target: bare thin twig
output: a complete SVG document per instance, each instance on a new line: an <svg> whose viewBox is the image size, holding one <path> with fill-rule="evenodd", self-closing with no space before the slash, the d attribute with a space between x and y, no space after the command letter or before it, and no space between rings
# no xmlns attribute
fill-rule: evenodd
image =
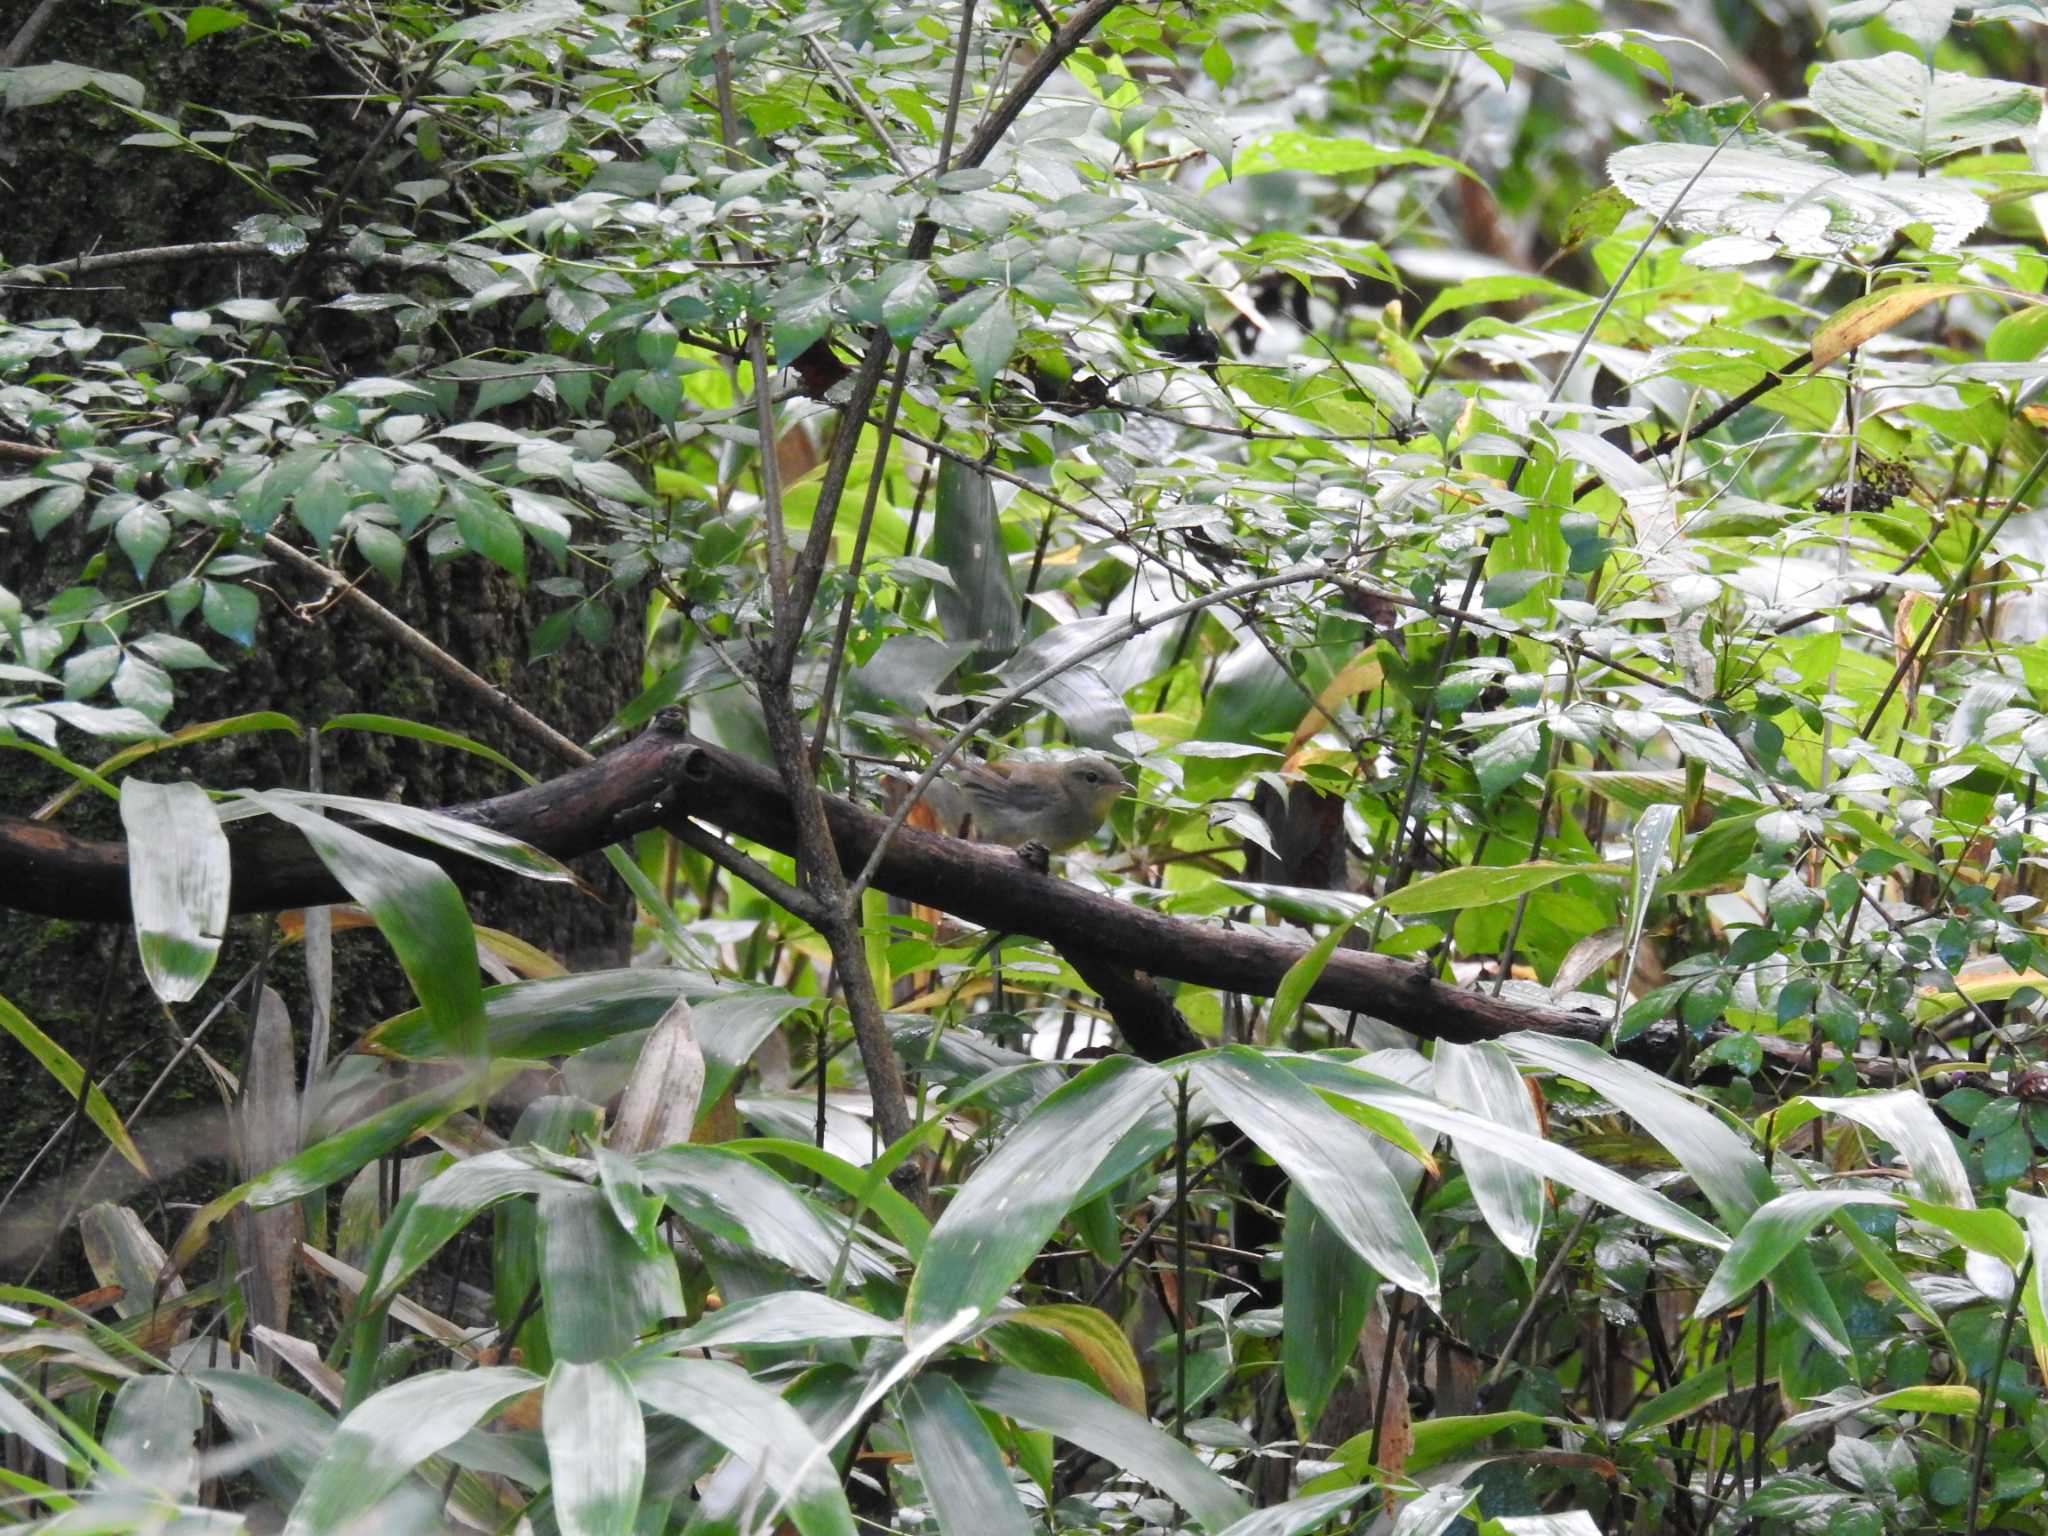
<svg viewBox="0 0 2048 1536"><path fill-rule="evenodd" d="M80 256L62 261L15 267L6 270L4 276L10 283L34 281L130 268L145 265L275 254L260 240L230 240L159 246Z"/></svg>
<svg viewBox="0 0 2048 1536"><path fill-rule="evenodd" d="M811 895L790 885L751 857L680 816L666 823L667 829L681 842L781 905L805 922L815 922L818 906Z"/></svg>
<svg viewBox="0 0 2048 1536"><path fill-rule="evenodd" d="M591 761L591 754L433 642L428 637L348 581L341 574L272 533L264 538L265 551L286 565L338 592L341 601L442 675L475 694L524 733L566 764L579 765Z"/></svg>
<svg viewBox="0 0 2048 1536"><path fill-rule="evenodd" d="M41 0L40 4L24 20L0 55L0 69L17 67L27 57L59 7L61 0Z"/></svg>

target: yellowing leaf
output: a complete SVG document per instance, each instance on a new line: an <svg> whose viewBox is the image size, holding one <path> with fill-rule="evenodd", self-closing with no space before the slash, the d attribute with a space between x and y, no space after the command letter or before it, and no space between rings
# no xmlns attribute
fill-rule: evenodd
<svg viewBox="0 0 2048 1536"><path fill-rule="evenodd" d="M1333 718L1342 701L1355 695L1369 693L1381 686L1385 673L1374 649L1367 649L1356 656L1326 683L1317 695L1317 707L1307 711L1289 741L1287 769L1296 766L1294 755Z"/></svg>
<svg viewBox="0 0 2048 1536"><path fill-rule="evenodd" d="M1973 968L1957 979L1957 986L1953 989L1928 987L1921 992L1916 1001L1916 1013L1923 1018L1939 1017L1959 1006L1964 999L1977 1004L2006 1001L2023 987L2031 987L2048 994L2048 976L2034 969L2019 972L2004 964Z"/></svg>
<svg viewBox="0 0 2048 1536"><path fill-rule="evenodd" d="M1970 284L1901 284L1865 295L1845 306L1821 325L1812 339L1810 371L1817 371L1876 336L1891 329L1928 304L1977 290Z"/></svg>
<svg viewBox="0 0 2048 1536"><path fill-rule="evenodd" d="M1047 1304L1004 1314L1003 1323L1017 1324L1059 1335L1079 1354L1108 1392L1121 1404L1135 1413L1145 1413L1145 1390L1141 1371L1128 1339L1114 1320L1098 1308L1075 1304Z"/></svg>
<svg viewBox="0 0 2048 1536"><path fill-rule="evenodd" d="M491 952L518 973L530 979L568 975L565 967L550 954L527 941L505 931L479 924L475 929L479 948Z"/></svg>

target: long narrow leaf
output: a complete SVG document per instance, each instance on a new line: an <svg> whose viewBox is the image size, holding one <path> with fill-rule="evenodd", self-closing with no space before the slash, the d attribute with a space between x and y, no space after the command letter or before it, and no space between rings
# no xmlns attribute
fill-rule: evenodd
<svg viewBox="0 0 2048 1536"><path fill-rule="evenodd" d="M1942 1126L1923 1096L1907 1088L1847 1098L1807 1097L1806 1102L1816 1109L1853 1121L1891 1143L1903 1158L1916 1186L1915 1193L1931 1204L1965 1208L1975 1205L1968 1174L1948 1132Z"/></svg>
<svg viewBox="0 0 2048 1536"><path fill-rule="evenodd" d="M285 1536L313 1536L356 1531L366 1513L421 1463L461 1439L508 1399L540 1386L543 1379L521 1369L501 1366L462 1371L436 1371L405 1380L366 1399L343 1421L328 1452L315 1469L291 1512Z"/></svg>
<svg viewBox="0 0 2048 1536"><path fill-rule="evenodd" d="M485 1051L484 1017L474 930L461 896L449 875L433 862L398 850L329 819L283 795L251 794L250 800L301 831L332 875L371 915L395 953L433 1025L441 1050L469 1061L481 1061Z"/></svg>
<svg viewBox="0 0 2048 1536"><path fill-rule="evenodd" d="M1300 1436L1307 1441L1354 1352L1379 1280L1376 1274L1332 1228L1299 1184L1289 1184L1285 1214L1282 1277L1283 1314L1281 1344L1284 1390Z"/></svg>
<svg viewBox="0 0 2048 1536"><path fill-rule="evenodd" d="M1544 1195L1542 1176L1522 1160L1490 1150L1486 1139L1453 1134L1453 1141L1482 1215L1503 1246L1526 1261L1533 1261L1540 1243L1543 1223ZM1543 1127L1527 1087L1506 1051L1492 1042L1464 1045L1443 1040L1437 1044L1434 1058L1437 1092L1442 1098L1481 1117L1540 1139Z"/></svg>
<svg viewBox="0 0 2048 1536"><path fill-rule="evenodd" d="M1167 1091L1167 1075L1124 1056L1096 1063L1042 1101L1000 1144L959 1190L933 1230L909 1290L904 1317L911 1339L950 1327L964 1311L983 1317L993 1310L1059 1224L1107 1153Z"/></svg>
<svg viewBox="0 0 2048 1536"><path fill-rule="evenodd" d="M4 996L0 996L0 1028L21 1044L58 1083L72 1102L77 1102L83 1086L86 1117L131 1166L146 1178L154 1177L119 1116L96 1083L86 1087L83 1068L62 1046L55 1042Z"/></svg>
<svg viewBox="0 0 2048 1536"><path fill-rule="evenodd" d="M1217 1107L1300 1184L1332 1229L1381 1275L1435 1304L1439 1288L1435 1259L1404 1194L1369 1133L1320 1098L1284 1067L1248 1047L1230 1047L1191 1064L1189 1073Z"/></svg>
<svg viewBox="0 0 2048 1536"><path fill-rule="evenodd" d="M929 1372L905 1385L900 1392L902 1420L919 1476L944 1536L1030 1536L1034 1526L1025 1514L992 1436L957 1383L942 1375Z"/></svg>
<svg viewBox="0 0 2048 1536"><path fill-rule="evenodd" d="M1319 1058L1289 1058L1286 1064L1306 1081L1324 1092L1378 1108L1431 1131L1460 1137L1461 1144L1483 1146L1521 1163L1544 1176L1586 1194L1663 1232L1719 1250L1728 1246L1728 1238L1709 1223L1665 1197L1588 1158L1552 1142L1482 1118L1340 1062Z"/></svg>
<svg viewBox="0 0 2048 1536"><path fill-rule="evenodd" d="M855 1536L854 1520L828 1454L796 1410L741 1371L721 1362L664 1358L638 1360L626 1369L634 1392L646 1406L684 1421L755 1467L768 1491L783 1498L783 1507L804 1536Z"/></svg>
<svg viewBox="0 0 2048 1536"><path fill-rule="evenodd" d="M1589 1043L1520 1031L1499 1042L1519 1061L1576 1079L1610 1099L1668 1149L1728 1224L1738 1225L1776 1193L1759 1155L1719 1118L1693 1098L1635 1064L1619 1060Z"/></svg>
<svg viewBox="0 0 2048 1536"><path fill-rule="evenodd" d="M121 783L121 816L128 843L130 899L139 952L152 990L166 1003L183 1003L196 995L214 969L228 918L231 874L229 847L219 819L205 790L190 782L158 784L131 777Z"/></svg>
<svg viewBox="0 0 2048 1536"><path fill-rule="evenodd" d="M628 1377L616 1363L608 1361L589 1364L557 1363L543 1394L542 1420L556 1517L565 1536L628 1536L635 1530L646 1472L646 1438L642 1413Z"/></svg>
<svg viewBox="0 0 2048 1536"><path fill-rule="evenodd" d="M1816 1226L1847 1207L1858 1205L1899 1206L1891 1196L1869 1190L1797 1190L1778 1196L1758 1209L1744 1224L1699 1299L1694 1315L1702 1319L1729 1305L1771 1277L1779 1264L1800 1246Z"/></svg>
<svg viewBox="0 0 2048 1536"><path fill-rule="evenodd" d="M1198 1524L1215 1531L1224 1529L1249 1513L1242 1498L1190 1451L1147 1420L1128 1412L1102 1395L1073 1382L1029 1374L1003 1366L967 1365L946 1368L978 1406L1033 1428L1045 1430L1152 1484L1184 1507Z"/></svg>

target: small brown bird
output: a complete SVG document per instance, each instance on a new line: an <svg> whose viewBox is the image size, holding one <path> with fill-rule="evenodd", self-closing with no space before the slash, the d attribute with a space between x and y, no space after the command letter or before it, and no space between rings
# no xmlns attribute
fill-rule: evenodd
<svg viewBox="0 0 2048 1536"><path fill-rule="evenodd" d="M1004 760L992 763L969 763L934 781L925 794L942 832L972 840L1015 847L1034 841L1052 852L1072 848L1098 831L1116 800L1131 789L1114 762L1100 755L1086 754L1050 761Z"/></svg>

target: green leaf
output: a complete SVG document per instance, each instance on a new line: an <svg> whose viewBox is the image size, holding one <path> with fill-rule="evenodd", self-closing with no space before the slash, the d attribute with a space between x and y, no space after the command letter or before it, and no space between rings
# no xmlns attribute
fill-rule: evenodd
<svg viewBox="0 0 2048 1536"><path fill-rule="evenodd" d="M1479 181L1477 175L1455 159L1411 148L1381 149L1358 138L1318 136L1289 129L1261 135L1237 151L1233 173L1241 176L1276 171L1300 171L1332 176L1341 176L1405 165L1422 166L1454 171ZM1211 178L1211 186L1222 179L1220 174Z"/></svg>
<svg viewBox="0 0 2048 1536"><path fill-rule="evenodd" d="M165 1374L138 1376L122 1383L114 1400L102 1440L105 1455L138 1485L164 1496L189 1499L198 1491L196 1443L206 1417L196 1385L184 1376Z"/></svg>
<svg viewBox="0 0 2048 1536"><path fill-rule="evenodd" d="M1960 1384L1929 1384L1836 1402L1788 1416L1769 1437L1772 1448L1780 1448L1851 1417L1869 1414L1940 1414L1966 1418L1976 1413L1982 1399L1977 1388Z"/></svg>
<svg viewBox="0 0 2048 1536"><path fill-rule="evenodd" d="M202 582L201 614L210 628L247 649L253 648L260 604L256 594L248 588L208 579Z"/></svg>
<svg viewBox="0 0 2048 1536"><path fill-rule="evenodd" d="M905 1248L913 1263L921 1258L931 1225L916 1207L885 1182L877 1183L868 1171L814 1145L777 1138L744 1138L720 1143L725 1150L760 1159L773 1158L789 1161L823 1178L843 1193L864 1199L888 1229L891 1237Z"/></svg>
<svg viewBox="0 0 2048 1536"><path fill-rule="evenodd" d="M1835 258L1862 246L1882 244L1913 223L1928 225L1935 251L1955 250L1989 214L1983 199L1956 182L1846 175L1830 163L1741 148L1720 149L1704 144L1659 143L1628 146L1609 158L1608 171L1616 186L1638 206L1656 215L1669 214L1669 228L1725 236L1745 243L1741 254L1754 258L1782 250L1785 254Z"/></svg>
<svg viewBox="0 0 2048 1536"><path fill-rule="evenodd" d="M1471 762L1481 787L1482 803L1490 806L1506 790L1535 770L1544 753L1544 738L1541 722L1531 720L1513 725L1486 739L1472 756Z"/></svg>
<svg viewBox="0 0 2048 1536"><path fill-rule="evenodd" d="M2041 115L2041 91L2023 84L1934 69L1909 54L1894 52L1875 57L1823 62L1808 87L1808 104L1844 131L1910 154L1923 163L2004 140L2032 137Z"/></svg>
<svg viewBox="0 0 2048 1536"><path fill-rule="evenodd" d="M1532 274L1499 274L1470 279L1447 287L1434 298L1415 323L1418 331L1441 315L1461 308L1516 303L1533 299L1549 299L1565 303L1592 304L1587 296L1561 283Z"/></svg>
<svg viewBox="0 0 2048 1536"><path fill-rule="evenodd" d="M1546 1421L1539 1415L1524 1411L1503 1411L1494 1413L1430 1418L1416 1421L1413 1426L1413 1445L1402 1470L1411 1477L1440 1464L1507 1429L1541 1425ZM1361 1448L1362 1456L1370 1453Z"/></svg>
<svg viewBox="0 0 2048 1536"><path fill-rule="evenodd" d="M1003 656L1015 650L1023 637L1018 597L1012 582L1008 556L989 480L973 468L946 457L939 464L935 496L932 553L949 570L954 582L933 587L933 599L943 632L949 640L972 642L980 652Z"/></svg>
<svg viewBox="0 0 2048 1536"><path fill-rule="evenodd" d="M358 520L352 531L352 542L355 549L384 579L389 586L396 588L402 584L405 567L405 541L394 529L366 519Z"/></svg>
<svg viewBox="0 0 2048 1536"><path fill-rule="evenodd" d="M984 1317L995 1309L1056 1228L1106 1156L1140 1120L1165 1108L1171 1084L1166 1074L1125 1056L1097 1062L1048 1096L1006 1136L961 1187L936 1224L911 1282L905 1308L906 1329L913 1341L948 1329L964 1312Z"/></svg>
<svg viewBox="0 0 2048 1536"><path fill-rule="evenodd" d="M131 910L144 971L155 994L166 1003L183 1003L196 995L214 969L228 918L231 874L229 844L207 792L193 783L157 784L130 777L121 782L120 812L128 841Z"/></svg>
<svg viewBox="0 0 2048 1536"><path fill-rule="evenodd" d="M1544 1128L1527 1086L1506 1051L1492 1041L1468 1045L1440 1040L1433 1055L1437 1096L1484 1119L1540 1138ZM1489 1145L1453 1135L1453 1139L1475 1199L1489 1227L1507 1250L1528 1262L1534 1259L1541 1241L1545 1195L1541 1174L1524 1160L1494 1152Z"/></svg>
<svg viewBox="0 0 2048 1536"><path fill-rule="evenodd" d="M844 1231L781 1177L721 1146L677 1145L642 1154L633 1161L643 1188L662 1197L685 1222L749 1249L823 1283L830 1283L839 1271L842 1251L848 1247ZM857 1242L849 1252L856 1271L865 1274L884 1268Z"/></svg>
<svg viewBox="0 0 2048 1536"><path fill-rule="evenodd" d="M898 262L879 278L879 314L892 340L904 345L914 339L937 306L939 296L926 262Z"/></svg>
<svg viewBox="0 0 2048 1536"><path fill-rule="evenodd" d="M294 1491L302 1487L333 1437L336 1421L297 1392L249 1372L224 1369L190 1372L235 1442L260 1458L255 1464L259 1476L267 1474L266 1483L282 1484Z"/></svg>
<svg viewBox="0 0 2048 1536"><path fill-rule="evenodd" d="M410 463L399 468L393 476L388 501L399 521L399 531L409 537L431 514L444 495L444 484L440 476L426 464Z"/></svg>
<svg viewBox="0 0 2048 1536"><path fill-rule="evenodd" d="M1799 1247L1817 1225L1850 1205L1899 1206L1892 1197L1870 1190L1797 1190L1778 1196L1757 1209L1746 1221L1699 1299L1694 1315L1702 1319L1731 1304L1768 1279L1782 1261Z"/></svg>
<svg viewBox="0 0 2048 1536"><path fill-rule="evenodd" d="M185 18L184 41L188 46L209 36L241 26L247 20L242 14L216 6L202 4L187 12Z"/></svg>
<svg viewBox="0 0 2048 1536"><path fill-rule="evenodd" d="M251 791L243 797L299 830L337 881L368 911L392 948L432 1024L440 1050L469 1064L483 1061L487 1049L474 929L461 895L446 872L428 860L391 847L319 814L290 796Z"/></svg>
<svg viewBox="0 0 2048 1536"><path fill-rule="evenodd" d="M1544 1066L1587 1084L1617 1104L1672 1153L1726 1222L1737 1228L1778 1193L1759 1155L1700 1103L1639 1066L1616 1059L1592 1044L1521 1032L1500 1042L1524 1064ZM1846 1328L1809 1254L1796 1251L1780 1263L1775 1294L1785 1309L1818 1342L1839 1355L1851 1354Z"/></svg>
<svg viewBox="0 0 2048 1536"><path fill-rule="evenodd" d="M767 1509L781 1507L804 1536L855 1536L856 1527L833 1466L809 1425L791 1406L732 1365L706 1360L656 1358L635 1360L626 1369L634 1390L645 1406L682 1420L753 1466L771 1500L764 1497L752 1520L741 1521L741 1529L768 1528Z"/></svg>
<svg viewBox="0 0 2048 1536"><path fill-rule="evenodd" d="M956 1381L929 1371L906 1384L899 1393L902 1421L922 1488L931 1501L941 1532L963 1536L1031 1536L1035 1526L1026 1516L1001 1455L989 1431Z"/></svg>
<svg viewBox="0 0 2048 1536"><path fill-rule="evenodd" d="M960 343L973 371L979 393L985 401L991 396L997 376L1014 354L1019 333L1007 303L998 299L960 332Z"/></svg>
<svg viewBox="0 0 2048 1536"><path fill-rule="evenodd" d="M1298 1182L1341 1238L1382 1276L1436 1304L1438 1277L1434 1255L1394 1175L1379 1153L1380 1142L1361 1126L1328 1105L1283 1066L1249 1047L1231 1046L1189 1063L1188 1074L1213 1105Z"/></svg>
<svg viewBox="0 0 2048 1536"><path fill-rule="evenodd" d="M1388 913L1398 916L1463 909L1515 900L1521 896L1575 876L1625 874L1630 866L1621 862L1579 863L1538 860L1507 866L1469 866L1426 877L1385 896L1380 904Z"/></svg>
<svg viewBox="0 0 2048 1536"><path fill-rule="evenodd" d="M345 1178L460 1108L480 1091L474 1082L457 1081L404 1097L304 1150L210 1204L206 1210L214 1220L243 1199L257 1210L295 1201ZM485 1091L529 1068L531 1063L513 1062L495 1063L483 1086ZM197 1235L190 1226L179 1243Z"/></svg>
<svg viewBox="0 0 2048 1536"><path fill-rule="evenodd" d="M790 994L769 988L730 988L717 982L664 969L634 968L516 982L485 991L488 1048L494 1056L536 1057L569 1054L630 1031L653 1027L680 995L691 1002L708 1066L733 1065L736 1050L804 1003ZM428 1057L443 1049L434 1020L419 1009L380 1022L363 1040L363 1047L399 1057Z"/></svg>
<svg viewBox="0 0 2048 1536"><path fill-rule="evenodd" d="M1547 1140L1483 1118L1325 1057L1281 1058L1301 1078L1322 1093L1367 1106L1428 1131L1454 1135L1461 1150L1476 1145L1514 1159L1549 1178L1588 1195L1662 1232L1721 1251L1729 1240L1714 1227L1666 1197L1585 1156Z"/></svg>
<svg viewBox="0 0 2048 1536"><path fill-rule="evenodd" d="M96 90L132 106L139 106L145 98L145 87L131 76L68 63L52 63L0 70L0 91L4 91L5 107L11 111L43 104L67 93L85 90Z"/></svg>
<svg viewBox="0 0 2048 1536"><path fill-rule="evenodd" d="M1195 1455L1149 1422L1085 1387L1055 1378L1038 1377L1003 1366L949 1364L943 1368L983 1410L1003 1415L1029 1427L1046 1430L1154 1486L1184 1507L1199 1525L1220 1531L1249 1514L1242 1498Z"/></svg>
<svg viewBox="0 0 2048 1536"><path fill-rule="evenodd" d="M1969 1251L1991 1257L2016 1270L2026 1257L2027 1246L2025 1234L2019 1222L2005 1211L1936 1205L1907 1195L1902 1202L1911 1216L1944 1232Z"/></svg>
<svg viewBox="0 0 2048 1536"><path fill-rule="evenodd" d="M488 47L514 39L538 39L581 20L584 12L577 0L532 0L527 4L469 17L441 29L431 40L435 43L465 41Z"/></svg>
<svg viewBox="0 0 2048 1536"><path fill-rule="evenodd" d="M653 499L630 472L622 466L607 461L587 462L578 460L572 471L579 487L592 494L636 505L651 504Z"/></svg>
<svg viewBox="0 0 2048 1536"><path fill-rule="evenodd" d="M375 713L350 713L331 717L318 728L323 732L338 730L359 730L383 733L450 747L475 754L510 772L529 785L537 782L534 776L500 752L479 741L459 733L408 719Z"/></svg>
<svg viewBox="0 0 2048 1536"><path fill-rule="evenodd" d="M339 812L385 826L406 836L443 847L466 858L532 879L573 884L577 876L559 861L528 844L471 819L438 810L367 798L279 789L265 792L260 801L268 811L283 802L307 810Z"/></svg>
<svg viewBox="0 0 2048 1536"><path fill-rule="evenodd" d="M1369 1491L1361 1486L1297 1497L1253 1512L1225 1528L1220 1536L1299 1536L1331 1521Z"/></svg>
<svg viewBox="0 0 2048 1536"><path fill-rule="evenodd" d="M1351 931L1354 922L1347 920L1331 927L1329 931L1288 968L1275 992L1267 1029L1267 1039L1282 1041L1294 1027L1304 1001L1323 973L1334 951Z"/></svg>
<svg viewBox="0 0 2048 1536"><path fill-rule="evenodd" d="M1049 1303L1006 1311L987 1333L1012 1364L1025 1364L1016 1354L1029 1352L1028 1344L1020 1351L1014 1347L1027 1335L1058 1341L1059 1353L1075 1368L1030 1367L1095 1386L1134 1412L1144 1412L1147 1389L1132 1345L1115 1319L1096 1307L1067 1303Z"/></svg>
<svg viewBox="0 0 2048 1536"><path fill-rule="evenodd" d="M664 1240L649 1247L623 1225L606 1190L563 1179L539 1195L538 1216L541 1291L549 1348L556 1359L588 1361L624 1356L665 1318L681 1315L686 1308L674 1253Z"/></svg>
<svg viewBox="0 0 2048 1536"><path fill-rule="evenodd" d="M1281 1275L1284 1304L1281 1350L1285 1392L1300 1438L1309 1440L1334 1388L1353 1357L1379 1279L1325 1220L1299 1184L1290 1182L1287 1193Z"/></svg>
<svg viewBox="0 0 2048 1536"><path fill-rule="evenodd" d="M781 366L789 366L829 331L837 317L843 289L829 274L809 269L773 296L774 327L773 342L775 359Z"/></svg>
<svg viewBox="0 0 2048 1536"><path fill-rule="evenodd" d="M122 515L115 525L116 540L123 552L129 557L138 581L145 581L155 560L169 542L171 534L170 522L160 510L148 502L140 502Z"/></svg>
<svg viewBox="0 0 2048 1536"><path fill-rule="evenodd" d="M1967 1208L1975 1204L1967 1171L1948 1131L1943 1127L1925 1098L1913 1089L1900 1089L1849 1098L1805 1097L1804 1102L1817 1110L1853 1121L1894 1145L1911 1174L1917 1195L1931 1205Z"/></svg>
<svg viewBox="0 0 2048 1536"><path fill-rule="evenodd" d="M554 1164L530 1147L522 1146L487 1152L458 1161L421 1185L388 1242L377 1288L366 1301L371 1308L388 1303L409 1278L477 1215L499 1202L520 1195L541 1195L573 1183L572 1168Z"/></svg>
<svg viewBox="0 0 2048 1536"><path fill-rule="evenodd" d="M358 1529L367 1513L421 1463L455 1443L508 1400L542 1385L542 1378L517 1368L500 1366L428 1372L388 1387L365 1400L345 1419L291 1511L285 1536L329 1536Z"/></svg>
<svg viewBox="0 0 2048 1536"><path fill-rule="evenodd" d="M1725 1220L1737 1227L1777 1193L1758 1153L1694 1097L1679 1090L1638 1065L1618 1060L1590 1043L1557 1039L1526 1031L1502 1038L1501 1045L1522 1064L1548 1069L1586 1084L1616 1104L1669 1150Z"/></svg>
<svg viewBox="0 0 2048 1536"><path fill-rule="evenodd" d="M1653 1433L1722 1401L1733 1391L1733 1360L1723 1359L1688 1374L1669 1389L1636 1406L1622 1430L1621 1439L1625 1441ZM1750 1385L1755 1378L1746 1372L1744 1386Z"/></svg>
<svg viewBox="0 0 2048 1536"><path fill-rule="evenodd" d="M517 521L489 497L463 489L452 496L455 525L464 545L516 578L523 579L525 572L525 542Z"/></svg>
<svg viewBox="0 0 2048 1536"><path fill-rule="evenodd" d="M299 734L301 727L291 717L272 711L258 711L242 715L195 723L168 734L121 749L103 760L99 766L101 774L110 775L147 756L182 745L260 731L278 731ZM81 779L81 785L68 787L43 808L46 815L70 802L80 788L88 784L116 797L119 791L101 781ZM144 642L138 642L136 648L145 649Z"/></svg>
<svg viewBox="0 0 2048 1536"><path fill-rule="evenodd" d="M293 512L296 520L312 539L316 552L324 553L348 512L353 496L336 460L328 459L317 466L301 485L293 501Z"/></svg>
<svg viewBox="0 0 2048 1536"><path fill-rule="evenodd" d="M588 1364L556 1363L543 1394L542 1424L548 1456L554 1512L565 1536L630 1536L636 1529L646 1470L646 1442L643 1418L629 1379L615 1361Z"/></svg>
<svg viewBox="0 0 2048 1536"><path fill-rule="evenodd" d="M1621 954L1624 958L1621 984L1616 988L1615 1017L1618 1029L1623 1018L1626 999L1630 995L1640 944L1664 859L1670 847L1672 829L1677 821L1678 807L1660 803L1642 809L1630 834L1632 860Z"/></svg>
<svg viewBox="0 0 2048 1536"><path fill-rule="evenodd" d="M132 1167L145 1178L155 1178L119 1116L96 1083L87 1086L83 1067L60 1045L49 1037L6 997L0 995L0 1028L21 1044L63 1089L67 1098L75 1104L83 1091L85 1116Z"/></svg>
<svg viewBox="0 0 2048 1536"><path fill-rule="evenodd" d="M2048 1369L2048 1200L2016 1189L2008 1192L2008 1207L2024 1226L2028 1255L2033 1262L2019 1296L2037 1369ZM2004 1368L2002 1360L1994 1369L1994 1375L2002 1381Z"/></svg>
<svg viewBox="0 0 2048 1536"><path fill-rule="evenodd" d="M779 1345L808 1344L826 1340L900 1337L900 1325L813 1291L777 1291L730 1304L663 1342L669 1350L708 1349L741 1345Z"/></svg>

